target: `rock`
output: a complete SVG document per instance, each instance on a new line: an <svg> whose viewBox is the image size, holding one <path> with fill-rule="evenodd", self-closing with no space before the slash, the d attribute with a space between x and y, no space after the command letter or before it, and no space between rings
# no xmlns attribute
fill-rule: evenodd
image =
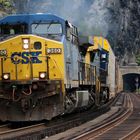
<svg viewBox="0 0 140 140"><path fill-rule="evenodd" d="M111 5L112 9L116 12L112 12L111 14L113 21L112 19L113 24L110 24L110 31L112 31L113 36L110 37L110 32L108 33L108 37L111 41L114 47L114 50L118 57L119 56L124 62L125 60L125 65L132 64L136 64L136 57L135 57L140 51L139 47L140 41L140 27L139 29L140 23L140 1L138 0L120 0L118 3L118 0L114 0L115 5ZM115 35L115 33L112 29L113 27L116 28L117 33ZM120 26L114 26L115 24ZM117 14L114 13L117 12ZM115 40L115 44L114 42ZM132 59L133 57L133 61Z"/></svg>

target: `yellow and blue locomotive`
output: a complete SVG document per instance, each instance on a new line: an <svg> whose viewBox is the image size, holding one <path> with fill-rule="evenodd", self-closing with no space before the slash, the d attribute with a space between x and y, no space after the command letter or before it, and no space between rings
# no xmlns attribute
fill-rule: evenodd
<svg viewBox="0 0 140 140"><path fill-rule="evenodd" d="M94 105L99 105L101 100L101 95L107 86L105 82L106 81L108 60L108 49L102 47L102 44L105 40L99 41L99 38L94 37L94 45L91 44L79 46L78 33L77 28L66 20L51 14L26 14L24 15L14 15L6 17L0 20L0 96L0 109L1 111L0 120L5 121L5 120L16 121L32 121L45 119L49 120L54 117L62 114L71 112L77 109L88 107ZM101 84L102 78L104 81L104 85ZM101 73L104 78L100 77Z"/></svg>

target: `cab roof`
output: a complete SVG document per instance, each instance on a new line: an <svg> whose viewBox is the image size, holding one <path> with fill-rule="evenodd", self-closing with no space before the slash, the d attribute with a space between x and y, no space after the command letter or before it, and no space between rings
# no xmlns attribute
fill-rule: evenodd
<svg viewBox="0 0 140 140"><path fill-rule="evenodd" d="M41 22L50 22L48 21L58 22L62 24L66 23L65 22L65 20L55 15L51 14L20 14L18 15L10 15L6 17L4 17L4 18L0 20L0 24L8 24L21 23L25 23L29 24Z"/></svg>

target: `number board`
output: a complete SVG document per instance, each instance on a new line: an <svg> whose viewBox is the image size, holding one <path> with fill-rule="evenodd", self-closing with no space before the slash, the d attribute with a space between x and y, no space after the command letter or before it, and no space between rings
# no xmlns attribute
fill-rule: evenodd
<svg viewBox="0 0 140 140"><path fill-rule="evenodd" d="M60 48L48 48L47 50L47 54L61 54L62 53L62 49Z"/></svg>

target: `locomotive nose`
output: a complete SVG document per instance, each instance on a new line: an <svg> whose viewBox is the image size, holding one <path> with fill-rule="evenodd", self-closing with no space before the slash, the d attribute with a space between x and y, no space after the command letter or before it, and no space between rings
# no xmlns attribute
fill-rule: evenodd
<svg viewBox="0 0 140 140"><path fill-rule="evenodd" d="M36 79L46 79L47 77L47 62L46 58L45 45L43 49L43 44L45 44L44 39L38 37L33 35L20 35L13 38L8 39L6 42L7 43L0 44L1 47L0 52L0 56L3 58L1 59L2 65L0 71L2 74L2 80L7 81L5 80L15 81L13 80L20 81L24 81ZM8 70L7 68L8 65Z"/></svg>

